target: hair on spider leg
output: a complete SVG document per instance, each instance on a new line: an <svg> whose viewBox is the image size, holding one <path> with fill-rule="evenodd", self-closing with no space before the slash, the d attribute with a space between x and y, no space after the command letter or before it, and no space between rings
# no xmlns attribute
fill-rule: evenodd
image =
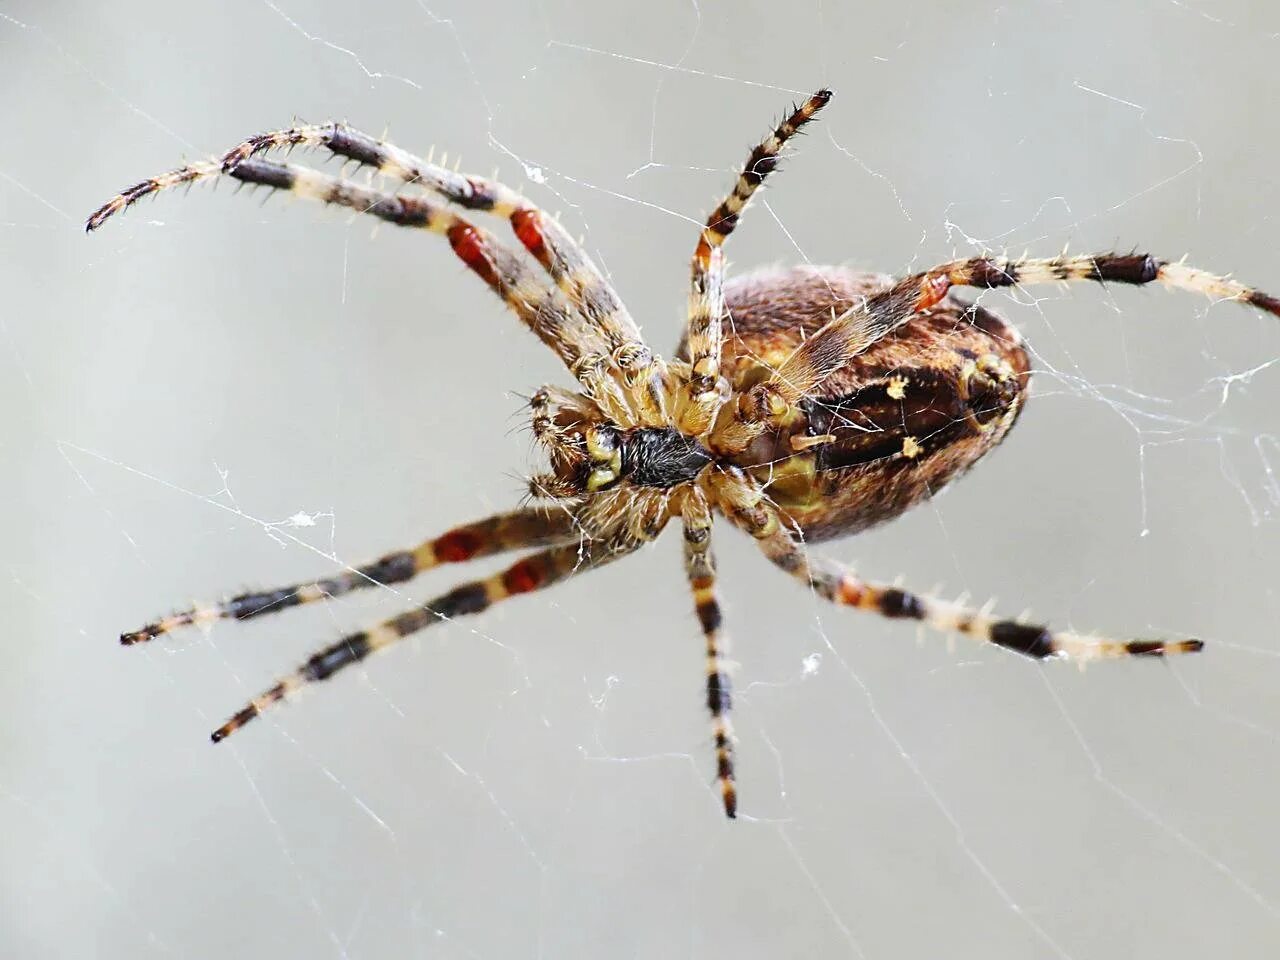
<svg viewBox="0 0 1280 960"><path fill-rule="evenodd" d="M518 434L528 434L533 442L536 442L536 436L533 424L526 418L520 418L517 422L507 427L504 432L504 437L511 437ZM518 413L508 415L507 420L512 421L519 417Z"/></svg>

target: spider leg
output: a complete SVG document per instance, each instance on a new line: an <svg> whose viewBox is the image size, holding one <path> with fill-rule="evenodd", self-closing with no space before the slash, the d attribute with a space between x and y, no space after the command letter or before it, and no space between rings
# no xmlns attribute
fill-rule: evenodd
<svg viewBox="0 0 1280 960"><path fill-rule="evenodd" d="M145 195L148 183L182 183L208 175L222 174L247 184L261 185L351 209L400 226L423 229L446 237L455 254L496 293L536 336L552 349L586 388L612 411L623 403L618 386L599 376L601 352L606 344L594 331L583 327L573 309L556 290L547 287L524 260L482 228L477 227L445 207L419 196L396 196L301 166L251 158L225 170L217 163L198 164L139 185L121 196ZM91 228L107 216L100 211L89 222Z"/></svg>
<svg viewBox="0 0 1280 960"><path fill-rule="evenodd" d="M490 213L508 220L521 244L535 257L576 309L578 317L605 342L610 371L628 389L636 406L656 425L661 425L662 387L666 374L661 360L654 357L620 298L596 265L556 219L548 217L514 190L499 182L450 170L340 123L298 126L253 136L227 151L219 160L194 164L142 182L111 199L88 219L87 230L94 230L109 218L144 197L173 186L223 174L230 174L247 160L271 150L298 146L327 148L336 155L376 169L380 173L406 183L417 184L464 208Z"/></svg>
<svg viewBox="0 0 1280 960"><path fill-rule="evenodd" d="M755 192L777 166L780 154L786 143L828 103L832 92L825 89L818 91L791 113L770 136L752 149L731 192L712 212L701 232L691 263L691 283L688 304L686 341L692 373L682 392L679 426L685 432L697 437L709 428L728 391L720 376L719 362L723 337L722 322L726 310L722 287L724 278L723 246Z"/></svg>
<svg viewBox="0 0 1280 960"><path fill-rule="evenodd" d="M419 607L347 636L310 657L303 665L247 704L211 735L213 742L219 742L291 693L306 685L327 679L339 671L410 635L440 622L464 615L480 613L492 605L513 596L538 590L576 574L596 568L633 552L640 543L620 536L607 541L601 540L555 547L527 556L504 570L489 577L466 583Z"/></svg>
<svg viewBox="0 0 1280 960"><path fill-rule="evenodd" d="M1174 289L1200 293L1214 299L1241 301L1280 317L1280 299L1235 281L1186 264L1182 261L1167 261L1146 253L1117 254L1113 251L1075 256L1064 255L1053 258L1000 258L978 257L939 266L914 278L921 284L930 283L945 293L946 285L990 288L1039 283L1083 281L1112 282L1140 285L1157 282Z"/></svg>
<svg viewBox="0 0 1280 960"><path fill-rule="evenodd" d="M1160 656L1201 651L1203 642L1193 639L1169 641L1139 639L1123 640L1052 630L1045 626L998 618L955 602L916 594L899 588L866 581L840 562L812 555L789 534L777 510L768 504L759 488L740 478L731 477L719 484L720 505L732 522L752 535L770 562L812 588L826 600L890 618L915 620L942 632L959 632L979 641L992 643L1033 659L1065 659L1079 662L1135 656Z"/></svg>
<svg viewBox="0 0 1280 960"><path fill-rule="evenodd" d="M733 734L729 719L731 704L731 684L723 657L727 648L727 638L721 631L722 615L717 595L715 563L710 544L712 524L710 508L702 492L695 487L686 499L683 509L685 571L695 604L695 608L706 642L706 703L711 715L717 766L717 779L726 816L735 819L737 805L733 753Z"/></svg>
<svg viewBox="0 0 1280 960"><path fill-rule="evenodd" d="M897 329L914 315L940 303L951 287L967 286L986 289L1019 285L1083 281L1116 282L1137 285L1155 283L1220 299L1243 302L1280 317L1280 298L1180 262L1165 261L1148 254L1108 252L1051 258L1005 258L979 257L948 263L902 279L827 324L798 348L768 380L740 396L733 423L725 430L724 443L729 450L741 449L770 424L784 418L792 405L815 390L830 375L877 340Z"/></svg>
<svg viewBox="0 0 1280 960"><path fill-rule="evenodd" d="M333 598L358 589L405 582L424 571L443 564L457 563L512 550L573 541L578 534L576 517L562 510L533 508L497 515L459 526L408 550L395 551L367 564L325 578L269 590L245 593L213 605L198 605L192 609L174 614L119 637L123 645L145 642L189 624L205 623L223 619L246 620L306 603Z"/></svg>

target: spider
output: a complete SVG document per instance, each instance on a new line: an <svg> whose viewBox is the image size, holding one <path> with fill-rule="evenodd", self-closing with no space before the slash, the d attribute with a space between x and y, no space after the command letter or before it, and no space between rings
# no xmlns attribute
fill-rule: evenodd
<svg viewBox="0 0 1280 960"><path fill-rule="evenodd" d="M542 503L465 524L358 568L177 613L120 636L124 645L148 641L180 627L228 618L241 620L374 586L401 583L428 569L511 551L529 551L501 572L457 586L430 602L334 642L255 698L211 734L217 743L304 685L321 681L418 631L603 566L635 552L678 517L683 528L685 572L705 643L706 705L711 714L719 796L728 818L737 812L726 645L710 538L715 514L749 534L772 563L829 602L963 634L1031 658L1098 659L1200 651L1200 640L1114 639L1059 631L868 580L839 563L810 553L806 544L860 531L893 518L945 486L1003 440L1025 406L1031 361L1018 330L989 310L954 298L951 287L993 288L1079 280L1167 286L1246 303L1280 316L1280 299L1193 267L1135 252L1044 258L977 256L897 279L838 267L773 268L726 280L723 247L753 196L776 167L785 144L827 104L832 94L823 88L799 105L749 154L732 190L705 220L692 257L685 333L672 359L654 354L608 280L563 227L513 190L493 180L457 173L340 123L297 126L248 138L216 160L195 163L139 183L113 198L87 219L90 232L144 196L218 176L295 194L445 237L453 251L568 368L579 388L542 387L530 400L533 433L551 467L530 480L530 494ZM394 194L262 155L294 146L318 147L418 190ZM454 208L505 218L529 256L520 255Z"/></svg>

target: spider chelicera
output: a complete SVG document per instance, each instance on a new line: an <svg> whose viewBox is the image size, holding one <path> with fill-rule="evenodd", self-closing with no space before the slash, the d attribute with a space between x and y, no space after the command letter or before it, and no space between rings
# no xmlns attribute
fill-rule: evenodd
<svg viewBox="0 0 1280 960"><path fill-rule="evenodd" d="M1227 279L1149 255L1108 253L1040 259L979 256L898 279L832 267L765 270L726 281L722 246L789 140L827 104L832 93L822 89L796 108L747 158L732 191L705 221L692 258L686 332L672 360L655 355L607 279L558 222L501 183L452 171L341 124L296 127L251 137L222 156L141 182L110 200L87 220L89 231L146 195L186 183L222 176L300 195L445 237L454 252L565 365L579 383L577 391L544 386L531 399L533 433L548 455L551 470L530 480L530 492L541 504L465 524L414 547L319 580L240 596L166 617L120 638L125 645L146 641L188 624L252 617L368 587L402 582L431 567L516 550L530 550L512 565L328 646L239 711L211 735L218 742L288 695L431 625L552 584L626 556L657 536L672 517L682 520L686 574L706 644L706 702L712 716L719 791L728 817L736 814L729 683L710 534L716 512L752 536L771 562L828 601L968 635L1033 658L1095 659L1198 651L1200 640L1118 640L1058 631L865 580L842 564L810 554L805 543L853 533L895 517L945 486L1005 438L1024 406L1031 363L1018 330L984 308L954 299L949 289L1086 280L1167 286L1245 302L1280 316L1280 300ZM418 190L393 194L261 155L293 146L318 146ZM521 255L431 196L458 207L507 219L529 256Z"/></svg>

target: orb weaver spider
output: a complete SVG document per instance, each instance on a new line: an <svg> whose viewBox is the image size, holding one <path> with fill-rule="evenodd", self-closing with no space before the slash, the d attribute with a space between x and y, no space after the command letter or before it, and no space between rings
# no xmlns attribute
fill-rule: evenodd
<svg viewBox="0 0 1280 960"><path fill-rule="evenodd" d="M1200 640L1119 640L1059 631L865 580L840 563L808 553L806 543L857 532L900 515L971 467L1006 436L1024 406L1031 363L1018 330L983 307L955 300L950 290L1085 280L1166 286L1244 302L1280 316L1277 298L1184 264L1134 252L1036 258L973 257L897 279L833 267L764 270L726 281L723 248L755 192L776 167L785 144L829 102L831 91L820 89L751 151L732 190L706 219L692 256L686 330L674 357L665 360L650 349L609 281L559 223L502 183L452 171L339 123L294 127L249 138L216 160L192 164L131 186L89 217L88 231L143 197L182 184L222 177L296 194L446 237L452 250L568 368L579 388L542 387L531 399L532 429L552 468L530 480L530 493L543 503L469 523L363 566L297 585L244 594L166 617L120 637L125 645L148 641L181 626L231 618L241 620L373 586L403 582L432 567L518 550L531 551L499 573L457 587L417 608L338 640L246 705L211 735L217 743L304 685L320 681L426 627L556 583L627 556L658 535L673 517L683 523L685 571L706 645L706 704L712 716L719 793L728 818L737 811L726 648L710 537L715 513L750 534L771 563L833 603L967 635L1029 657L1085 660L1198 652ZM319 147L419 191L390 193L261 155L294 146ZM454 211L456 207L508 220L527 258Z"/></svg>

